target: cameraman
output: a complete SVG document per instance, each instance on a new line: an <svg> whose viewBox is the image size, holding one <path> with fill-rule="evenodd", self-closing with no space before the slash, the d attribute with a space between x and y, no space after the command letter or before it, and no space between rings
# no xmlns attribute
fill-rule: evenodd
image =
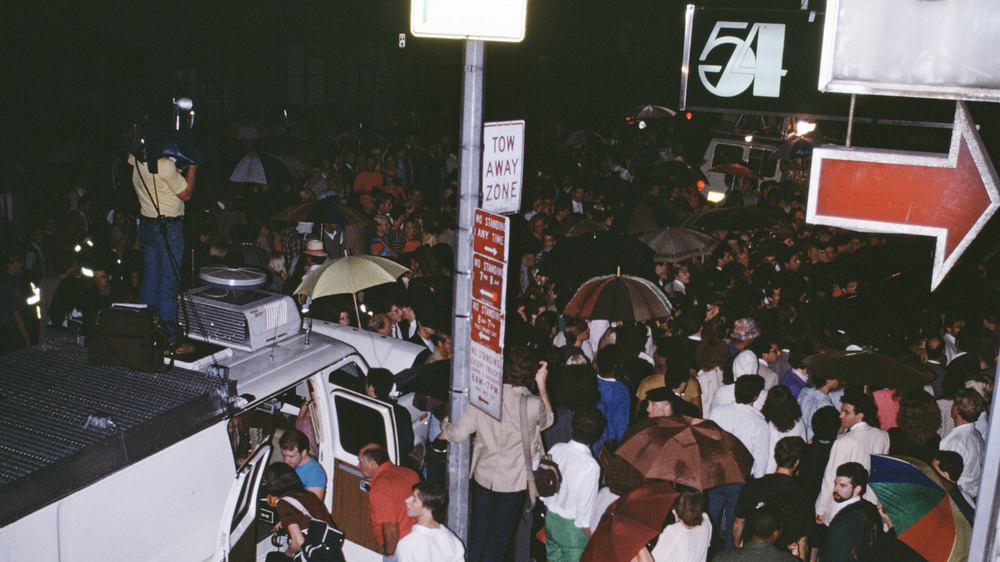
<svg viewBox="0 0 1000 562"><path fill-rule="evenodd" d="M180 355L192 352L195 348L189 343L180 344L177 327L177 301L180 285L180 266L184 250L183 220L186 201L190 200L194 189L197 165L189 163L182 174L172 159L165 157L157 158L152 174L147 161L138 161L133 154L127 160L133 167L132 183L140 204L140 215L138 225L138 239L143 254L144 269L140 297L141 302L156 308L162 320L167 322L171 350Z"/></svg>

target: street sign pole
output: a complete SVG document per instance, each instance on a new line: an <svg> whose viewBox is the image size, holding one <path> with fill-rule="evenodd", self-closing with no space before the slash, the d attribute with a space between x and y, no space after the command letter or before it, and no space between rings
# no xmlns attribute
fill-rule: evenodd
<svg viewBox="0 0 1000 562"><path fill-rule="evenodd" d="M483 146L482 131L483 86L485 42L477 40L465 40L460 148L458 229L455 270L452 367L450 389L450 421L457 421L464 414L469 398L471 343L473 230L475 209L478 204L481 177L480 173ZM449 443L447 457L447 480L449 496L448 526L463 542L467 543L469 514L469 483L471 454L471 439L460 443Z"/></svg>

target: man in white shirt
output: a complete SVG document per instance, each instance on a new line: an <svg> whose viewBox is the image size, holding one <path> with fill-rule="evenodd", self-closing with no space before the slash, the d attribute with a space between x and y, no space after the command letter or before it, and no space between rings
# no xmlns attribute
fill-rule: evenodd
<svg viewBox="0 0 1000 562"><path fill-rule="evenodd" d="M957 482L959 487L964 494L974 500L978 494L983 468L983 458L985 450L984 440L975 426L975 422L985 408L985 402L980 394L970 389L961 389L955 393L955 398L951 410L951 416L956 426L940 443L940 450L954 451L962 456L964 463L964 467L961 476Z"/></svg>
<svg viewBox="0 0 1000 562"><path fill-rule="evenodd" d="M843 464L851 462L859 463L866 471L870 469L870 455L875 454L887 454L889 447L888 433L878 428L878 410L871 396L859 390L844 393L840 415L841 423L844 433L834 442L823 477L820 493L815 506L818 522L829 525L837 511L833 496L837 468ZM869 489L865 493L865 499L875 504L876 499L873 492Z"/></svg>
<svg viewBox="0 0 1000 562"><path fill-rule="evenodd" d="M747 448L754 458L752 477L757 478L764 476L767 463L770 433L767 423L762 414L752 405L763 389L763 378L758 375L745 375L736 380L734 387L736 403L714 406L708 419L717 423L721 428L737 437Z"/></svg>
<svg viewBox="0 0 1000 562"><path fill-rule="evenodd" d="M749 451L754 460L751 472L754 478L764 477L769 451L769 427L763 416L753 405L763 389L764 383L763 378L755 374L746 374L737 379L734 385L735 403L718 405L713 405L708 418L716 423L724 430L736 436ZM712 519L713 528L723 530L726 538L726 548L732 548L732 516L743 484L731 484L709 489L708 513Z"/></svg>
<svg viewBox="0 0 1000 562"><path fill-rule="evenodd" d="M414 485L412 495L404 501L407 515L416 519L416 523L409 534L402 538L397 545L396 552L399 562L465 562L465 549L460 539L450 530L441 523L445 519L448 499L446 490L441 484L433 482L421 482Z"/></svg>
<svg viewBox="0 0 1000 562"><path fill-rule="evenodd" d="M557 494L542 499L548 510L545 520L547 561L552 562L578 562L591 534L590 525L600 481L600 467L591 452L591 445L599 439L605 430L606 418L598 409L592 408L577 411L572 418L572 441L554 445L548 452L559 468L563 480Z"/></svg>

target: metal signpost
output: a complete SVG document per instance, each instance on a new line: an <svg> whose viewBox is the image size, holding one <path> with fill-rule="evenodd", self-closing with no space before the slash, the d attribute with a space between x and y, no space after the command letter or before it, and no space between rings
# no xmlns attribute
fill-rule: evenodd
<svg viewBox="0 0 1000 562"><path fill-rule="evenodd" d="M492 353L500 353L473 340L473 314L477 315L480 326L494 326L497 343L503 340L502 316L483 319L482 301L473 310L473 228L474 212L481 196L483 141L483 81L486 40L519 42L525 37L527 0L411 0L411 32L418 37L436 37L464 39L462 114L460 146L458 229L455 264L452 371L449 396L451 421L457 421L464 413L470 397L470 366L476 344ZM447 525L464 543L468 537L469 483L471 452L471 441L449 444L447 462L447 481L449 496ZM476 353L477 369L497 371L496 367L486 356ZM490 339L481 327L476 333L479 339ZM520 139L523 154L523 121ZM518 203L520 198L520 180L518 180Z"/></svg>

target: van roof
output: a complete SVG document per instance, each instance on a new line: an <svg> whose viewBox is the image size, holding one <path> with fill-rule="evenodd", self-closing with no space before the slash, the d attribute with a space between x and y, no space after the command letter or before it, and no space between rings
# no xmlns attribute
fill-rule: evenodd
<svg viewBox="0 0 1000 562"><path fill-rule="evenodd" d="M217 375L174 366L169 371L153 373L118 367L88 365L86 348L74 342L53 340L0 357L0 429L4 434L4 446L0 448L0 526L4 526L133 463L150 456L228 417L230 398L240 394L250 394L261 400L328 366L357 353L351 346L314 332L306 345L307 334L302 333L274 345L251 352L235 350L217 362L230 368L228 382Z"/></svg>
<svg viewBox="0 0 1000 562"><path fill-rule="evenodd" d="M127 368L88 365L86 348L76 343L54 340L0 357L0 423L4 436L4 446L0 448L0 525L5 525L102 477L184 438L224 418L227 410L228 392L226 385L216 377L176 367L161 373L135 371Z"/></svg>

